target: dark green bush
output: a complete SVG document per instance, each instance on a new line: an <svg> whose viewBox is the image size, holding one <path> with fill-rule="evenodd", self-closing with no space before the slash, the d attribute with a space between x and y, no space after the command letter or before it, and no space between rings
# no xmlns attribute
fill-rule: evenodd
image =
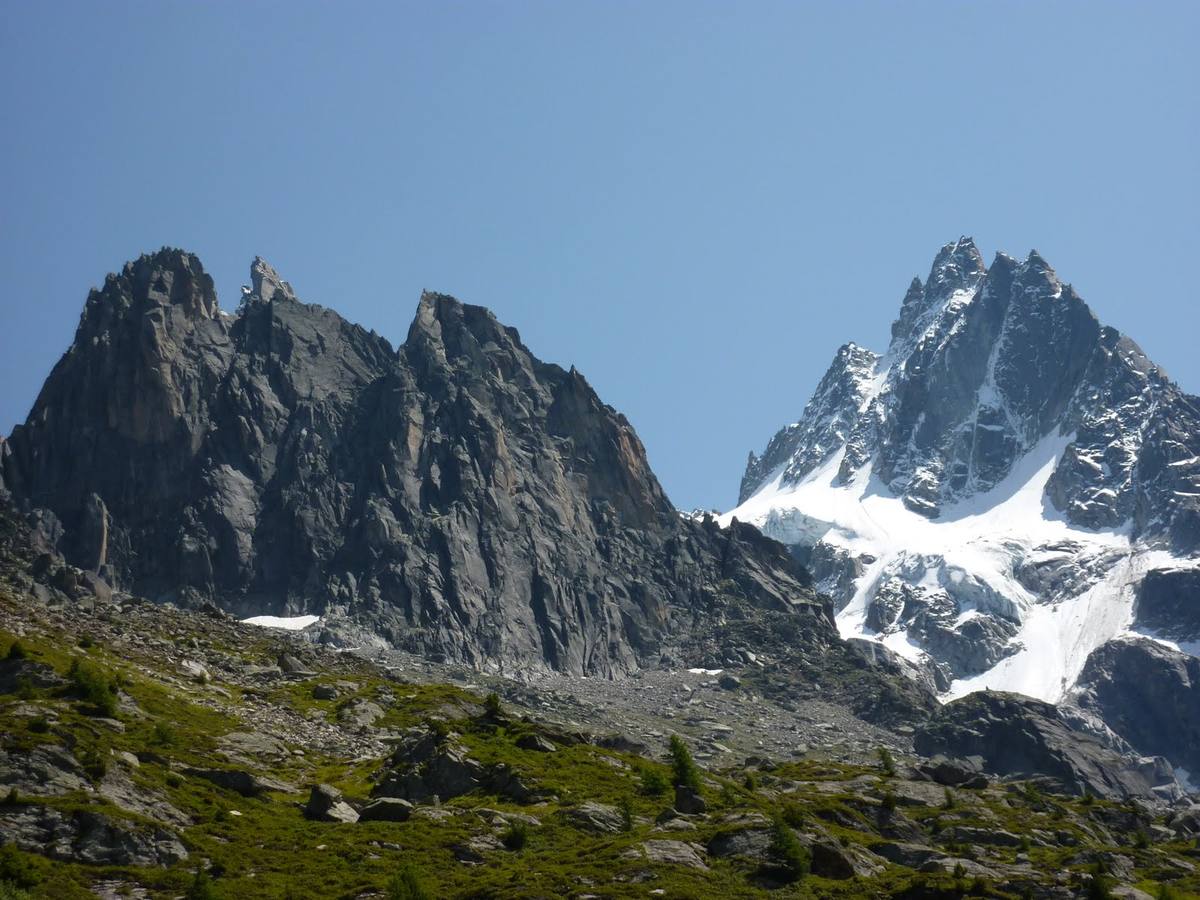
<svg viewBox="0 0 1200 900"><path fill-rule="evenodd" d="M196 870L192 881L185 895L185 900L216 900L217 895L211 878L205 870L198 866Z"/></svg>
<svg viewBox="0 0 1200 900"><path fill-rule="evenodd" d="M94 712L106 717L113 717L117 710L118 688L117 681L96 665L84 660L74 659L68 673L72 692L91 707Z"/></svg>
<svg viewBox="0 0 1200 900"><path fill-rule="evenodd" d="M26 649L19 640L15 640L9 647L6 653L5 658L12 661L27 659L29 655Z"/></svg>
<svg viewBox="0 0 1200 900"><path fill-rule="evenodd" d="M514 821L502 837L502 842L507 849L511 851L518 851L524 848L528 841L528 826L523 821Z"/></svg>
<svg viewBox="0 0 1200 900"><path fill-rule="evenodd" d="M668 791L669 785L662 773L655 769L643 768L639 772L639 791L646 796L656 797L661 796Z"/></svg>
<svg viewBox="0 0 1200 900"><path fill-rule="evenodd" d="M629 797L622 797L618 804L622 819L622 830L627 832L632 831L634 824L633 806Z"/></svg>

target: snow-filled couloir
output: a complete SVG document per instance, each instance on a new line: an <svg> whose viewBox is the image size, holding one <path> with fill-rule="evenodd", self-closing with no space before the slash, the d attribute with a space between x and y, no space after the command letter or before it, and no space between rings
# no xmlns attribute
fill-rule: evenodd
<svg viewBox="0 0 1200 900"><path fill-rule="evenodd" d="M873 639L914 662L928 663L947 698L984 688L1011 690L1055 702L1069 690L1093 650L1117 636L1140 629L1185 648L1200 635L1200 600L1187 601L1200 569L1200 400L1181 392L1131 340L1098 322L1081 298L1034 251L1022 263L1001 254L986 268L974 243L965 237L941 249L925 284L913 279L883 356L849 343L840 349L799 421L778 432L761 457L750 455L738 506L721 519L747 521L796 549L835 604L842 634ZM1140 602L1150 572L1157 600ZM1152 606L1166 614L1143 615Z"/></svg>

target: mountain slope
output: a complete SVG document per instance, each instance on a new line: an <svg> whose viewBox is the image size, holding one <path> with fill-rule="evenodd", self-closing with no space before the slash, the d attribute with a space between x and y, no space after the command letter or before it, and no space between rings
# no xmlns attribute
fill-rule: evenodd
<svg viewBox="0 0 1200 900"><path fill-rule="evenodd" d="M942 669L951 697L988 686L1057 701L1071 685L1092 651L1133 625L1138 588L1147 572L1183 568L1176 581L1195 571L1200 550L1200 400L1181 392L1128 338L1100 324L1077 293L1034 251L1021 263L1000 253L987 268L973 242L965 238L942 247L924 284L915 278L905 296L886 353L879 355L851 344L841 348L798 422L778 432L761 457L750 455L738 506L720 521L749 521L791 546L809 563L820 588L834 598L842 634L876 639L913 660L931 660Z"/></svg>
<svg viewBox="0 0 1200 900"><path fill-rule="evenodd" d="M840 647L829 609L808 587L806 574L781 547L749 528L724 529L679 518L650 470L641 443L625 418L602 403L580 373L541 362L486 310L437 294L423 294L406 341L401 348L319 306L305 303L260 259L236 316L222 311L198 258L179 250L164 250L126 265L88 298L73 344L51 373L26 422L0 451L4 484L37 522L47 544L120 589L193 607L209 599L239 615L322 613L331 637L359 643L385 640L434 658L511 669L546 667L566 672L613 673L656 662L695 627L719 621L729 607L793 615L806 647Z"/></svg>

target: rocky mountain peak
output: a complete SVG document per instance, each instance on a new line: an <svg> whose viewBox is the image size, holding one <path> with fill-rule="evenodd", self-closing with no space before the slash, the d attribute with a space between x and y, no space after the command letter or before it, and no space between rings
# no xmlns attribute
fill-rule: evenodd
<svg viewBox="0 0 1200 900"><path fill-rule="evenodd" d="M963 237L943 246L935 257L924 286L915 276L903 299L899 315L891 327L891 349L893 353L902 352L904 347L918 339L943 312L948 303L973 291L987 271L979 250L971 238Z"/></svg>
<svg viewBox="0 0 1200 900"><path fill-rule="evenodd" d="M962 236L958 240L946 244L940 249L933 262L926 284L926 290L936 296L945 296L956 291L972 288L986 270L982 255L971 237Z"/></svg>
<svg viewBox="0 0 1200 900"><path fill-rule="evenodd" d="M1077 675L1088 652L1116 634L1131 617L1132 591L1147 570L1172 560L1193 568L1200 553L1200 400L1181 391L1126 336L1101 325L1084 301L1035 250L1020 262L1002 253L982 272L977 249L964 239L942 247L926 284L911 284L886 355L847 365L847 347L840 348L798 421L781 429L747 467L738 507L725 516L756 524L811 562L818 585L843 606L838 622L844 634L874 638L946 668L970 686L979 678L1055 701Z"/></svg>
<svg viewBox="0 0 1200 900"><path fill-rule="evenodd" d="M274 268L260 256L256 256L251 266L250 277L251 275L252 295L268 303L277 299L295 300L296 296L289 283L281 279Z"/></svg>
<svg viewBox="0 0 1200 900"><path fill-rule="evenodd" d="M331 641L386 642L432 657L483 667L613 673L656 662L709 626L714 610L732 609L740 622L764 615L792 617L809 646L838 647L828 612L787 550L750 528L724 530L678 517L646 461L646 452L628 420L602 402L580 372L543 362L487 310L432 291L422 295L406 341L399 349L327 308L302 302L268 262L256 258L239 316L220 315L210 280L192 255L167 250L129 265L89 301L87 316L117 317L110 328L86 327L47 381L29 418L0 449L0 480L30 517L44 524L48 543L116 588L183 605L213 602L242 615L324 613Z"/></svg>
<svg viewBox="0 0 1200 900"><path fill-rule="evenodd" d="M182 321L217 318L219 307L213 282L197 257L182 250L166 247L127 263L119 273L109 273L101 288L90 292L80 323L81 336L88 340L124 323L148 315L164 322L171 319Z"/></svg>

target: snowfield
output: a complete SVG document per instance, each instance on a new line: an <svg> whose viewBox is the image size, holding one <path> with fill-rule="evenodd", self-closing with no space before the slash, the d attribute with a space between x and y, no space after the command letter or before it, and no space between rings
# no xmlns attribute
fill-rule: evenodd
<svg viewBox="0 0 1200 900"><path fill-rule="evenodd" d="M835 484L844 446L798 483L785 485L783 468L747 501L718 519L725 526L734 518L754 524L783 543L810 545L819 541L849 550L850 556L874 558L855 583L854 593L836 615L841 636L875 639L905 658L920 662L927 654L904 630L882 635L867 626L868 608L880 579L887 573L917 573L916 584L978 585L970 594L997 611L1020 620L1019 630L1008 646L1020 648L984 673L955 679L942 699L949 700L980 689L1013 691L1057 703L1075 681L1090 652L1109 640L1131 631L1135 586L1147 570L1177 561L1168 553L1131 544L1127 528L1111 531L1091 531L1069 525L1045 497L1045 485L1073 435L1054 434L1032 447L996 487L944 508L939 519L930 520L908 509L866 466L846 485ZM1096 581L1077 594L1050 602L1029 592L1013 573L1018 564L1065 555L1109 562ZM980 608L961 604L958 625L977 614ZM1199 647L1173 647L1194 653Z"/></svg>

